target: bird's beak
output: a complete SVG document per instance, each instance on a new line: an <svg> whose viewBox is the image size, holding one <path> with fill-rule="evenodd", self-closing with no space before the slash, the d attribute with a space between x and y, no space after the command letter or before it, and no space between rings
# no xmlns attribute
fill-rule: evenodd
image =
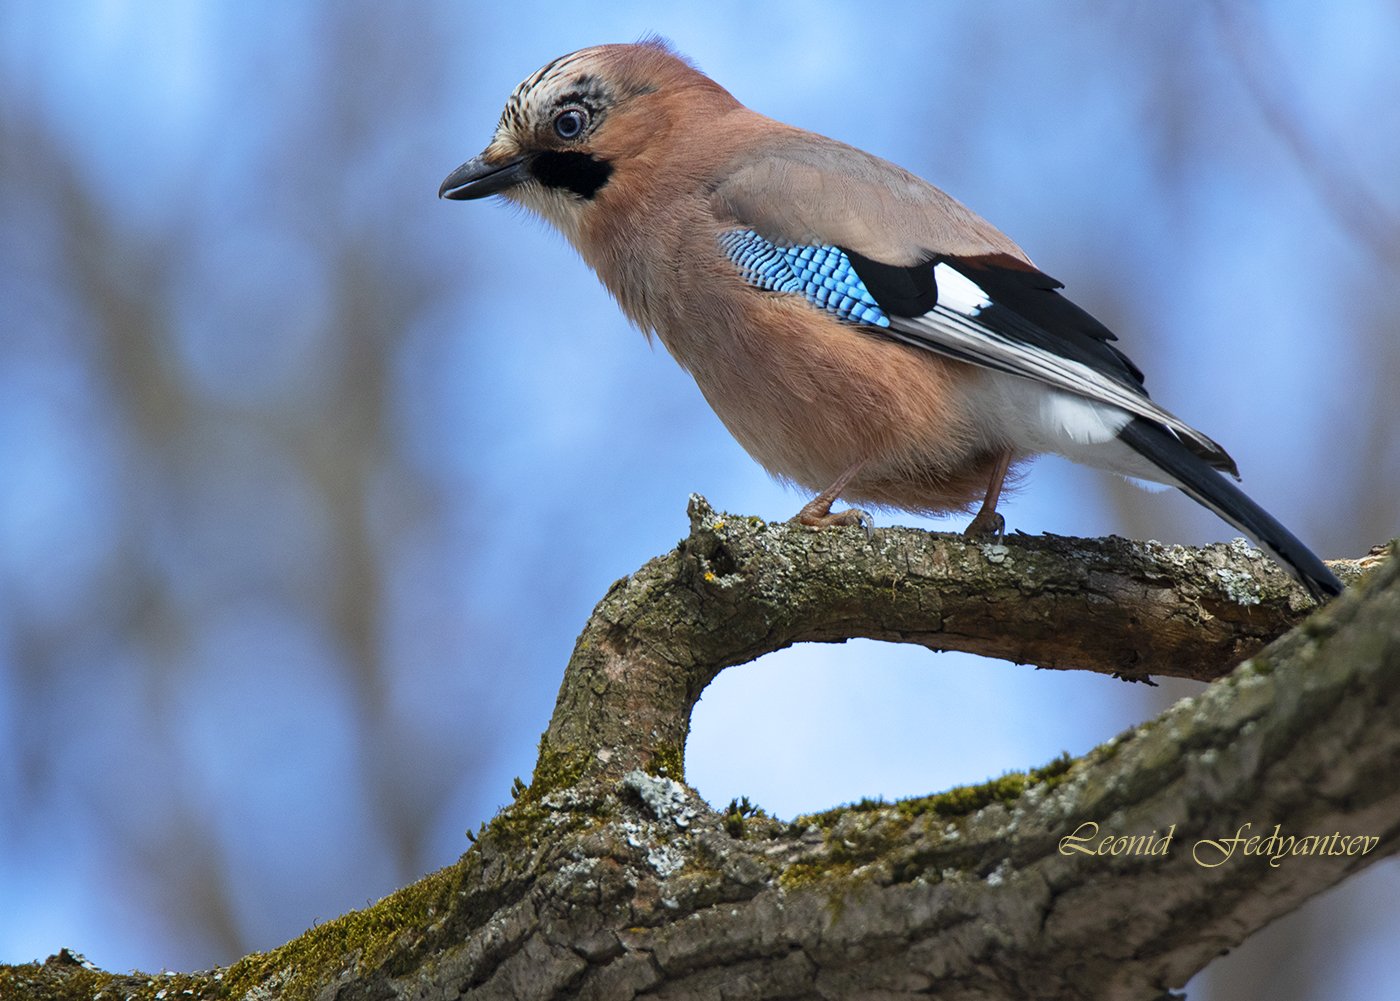
<svg viewBox="0 0 1400 1001"><path fill-rule="evenodd" d="M530 157L524 156L502 162L489 160L482 154L466 162L449 174L440 187L439 197L457 200L476 199L500 192L526 180L529 176Z"/></svg>

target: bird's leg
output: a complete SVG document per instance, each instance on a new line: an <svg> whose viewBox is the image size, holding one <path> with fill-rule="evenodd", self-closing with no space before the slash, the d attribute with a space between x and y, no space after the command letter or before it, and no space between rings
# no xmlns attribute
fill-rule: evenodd
<svg viewBox="0 0 1400 1001"><path fill-rule="evenodd" d="M867 537L873 537L873 521L868 513L858 508L851 508L833 513L830 509L850 481L864 465L865 460L861 460L842 473L834 483L806 504L793 519L803 525L815 527L848 526L859 526L865 530Z"/></svg>
<svg viewBox="0 0 1400 1001"><path fill-rule="evenodd" d="M962 533L965 538L981 538L994 537L999 540L1004 535L1005 519L995 510L1009 469L1012 454L1009 449L1000 456L993 470L982 505L977 514Z"/></svg>

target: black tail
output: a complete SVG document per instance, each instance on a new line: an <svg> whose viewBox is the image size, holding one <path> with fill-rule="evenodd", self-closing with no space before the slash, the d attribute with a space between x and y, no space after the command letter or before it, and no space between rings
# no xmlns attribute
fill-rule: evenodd
<svg viewBox="0 0 1400 1001"><path fill-rule="evenodd" d="M1286 528L1236 486L1193 453L1167 429L1141 417L1136 417L1118 433L1121 440L1172 477L1186 494L1246 534L1268 552L1304 586L1317 601L1340 594L1343 588L1337 577L1301 542Z"/></svg>

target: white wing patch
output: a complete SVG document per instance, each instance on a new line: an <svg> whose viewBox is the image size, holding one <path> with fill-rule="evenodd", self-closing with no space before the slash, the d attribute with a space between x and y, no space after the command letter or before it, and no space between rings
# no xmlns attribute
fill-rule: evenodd
<svg viewBox="0 0 1400 1001"><path fill-rule="evenodd" d="M934 269L938 304L961 313L969 317L974 317L983 309L992 304L991 300L977 284L960 272L945 263L938 263Z"/></svg>

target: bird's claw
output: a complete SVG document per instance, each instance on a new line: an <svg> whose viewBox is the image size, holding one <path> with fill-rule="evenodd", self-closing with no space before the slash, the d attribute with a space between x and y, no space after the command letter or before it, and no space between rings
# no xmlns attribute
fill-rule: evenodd
<svg viewBox="0 0 1400 1001"><path fill-rule="evenodd" d="M803 509L793 520L805 526L821 528L832 527L859 527L864 531L868 540L873 540L874 522L869 513L861 509L852 507L841 511L818 514Z"/></svg>
<svg viewBox="0 0 1400 1001"><path fill-rule="evenodd" d="M993 511L989 512L984 509L969 523L962 534L964 538L973 539L993 539L999 543L1003 541L1005 533L1005 519L999 512Z"/></svg>

